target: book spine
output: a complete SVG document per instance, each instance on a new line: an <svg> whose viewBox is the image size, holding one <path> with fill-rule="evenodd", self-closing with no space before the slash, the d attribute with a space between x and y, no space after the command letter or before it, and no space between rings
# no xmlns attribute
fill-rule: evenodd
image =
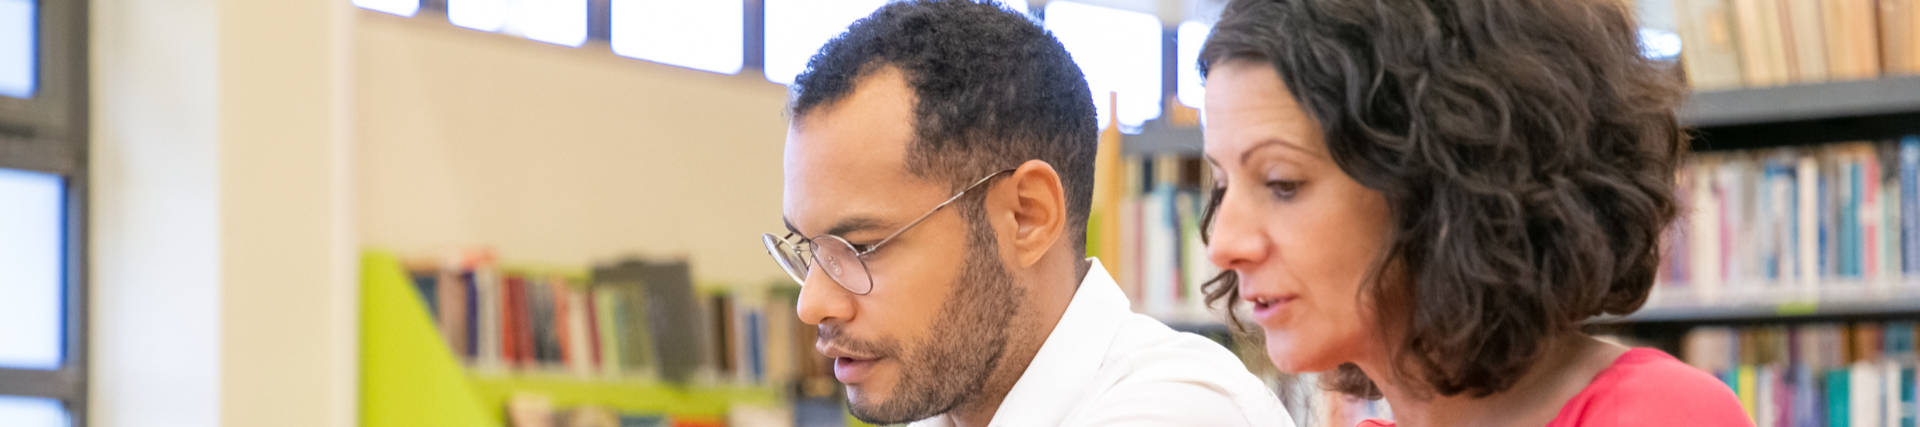
<svg viewBox="0 0 1920 427"><path fill-rule="evenodd" d="M1818 181L1819 171L1817 159L1809 154L1802 154L1796 164L1795 177L1797 184L1796 200L1797 204L1796 214L1798 238L1798 260L1800 264L1798 270L1803 287L1807 291L1812 291L1819 277L1818 226Z"/></svg>
<svg viewBox="0 0 1920 427"><path fill-rule="evenodd" d="M1849 398L1850 393L1854 389L1850 383L1852 376L1849 370L1844 368L1837 368L1826 371L1826 399L1827 403L1826 412L1828 417L1826 426L1853 426L1853 405Z"/></svg>
<svg viewBox="0 0 1920 427"><path fill-rule="evenodd" d="M593 294L596 301L598 331L600 338L600 354L603 372L608 376L615 377L622 375L623 358L621 352L623 335L619 326L624 315L619 298L609 289L596 287Z"/></svg>
<svg viewBox="0 0 1920 427"><path fill-rule="evenodd" d="M589 289L577 292L584 308L584 327L587 337L588 347L587 358L589 371L598 374L604 374L607 360L603 358L604 354L604 346L601 324L603 313L596 294Z"/></svg>
<svg viewBox="0 0 1920 427"><path fill-rule="evenodd" d="M1862 258L1861 277L1871 277L1880 271L1880 223L1883 213L1879 198L1881 177L1876 156L1872 146L1863 146L1859 159L1861 167L1860 177L1861 187L1861 238L1860 242Z"/></svg>
<svg viewBox="0 0 1920 427"><path fill-rule="evenodd" d="M479 291L472 272L467 271L462 273L462 281L465 287L463 298L465 304L464 317L461 332L464 338L460 352L470 364L477 357L479 328L480 321L479 314L481 303L478 297Z"/></svg>
<svg viewBox="0 0 1920 427"><path fill-rule="evenodd" d="M1909 136L1901 140L1899 146L1899 171L1901 183L1900 200L1901 211L1902 273L1911 274L1920 268L1920 138Z"/></svg>

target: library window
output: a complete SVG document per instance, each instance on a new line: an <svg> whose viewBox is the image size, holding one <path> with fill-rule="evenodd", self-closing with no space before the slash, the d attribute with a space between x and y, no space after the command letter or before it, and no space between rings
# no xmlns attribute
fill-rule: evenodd
<svg viewBox="0 0 1920 427"><path fill-rule="evenodd" d="M1176 88L1177 92L1176 97L1181 104L1193 108L1203 108L1205 91L1202 77L1196 65L1200 51L1212 29L1211 25L1196 21L1184 21L1177 27L1176 36L1177 61L1175 65L1177 81Z"/></svg>
<svg viewBox="0 0 1920 427"><path fill-rule="evenodd" d="M1642 28L1638 32L1642 48L1642 55L1650 59L1663 60L1677 60L1683 46L1680 36L1672 31L1649 28Z"/></svg>
<svg viewBox="0 0 1920 427"><path fill-rule="evenodd" d="M86 99L85 34L86 10L83 2L47 2L32 0L0 0L0 425L29 427L84 426L86 408L86 353L84 271L86 256L81 213L85 211L87 164L85 155L87 116L80 103Z"/></svg>
<svg viewBox="0 0 1920 427"><path fill-rule="evenodd" d="M585 43L588 35L587 30L588 9L586 0L520 0L514 13L510 17L509 24L519 22L518 29L523 36L532 40L572 47L578 47Z"/></svg>
<svg viewBox="0 0 1920 427"><path fill-rule="evenodd" d="M841 33L856 20L866 16L886 4L887 0L845 0L826 2L802 0L764 0L764 57L763 68L767 80L784 85L789 84L805 69L807 62L827 41Z"/></svg>
<svg viewBox="0 0 1920 427"><path fill-rule="evenodd" d="M743 67L743 2L724 1L638 0L613 0L610 5L611 45L614 54L665 64L724 74L737 74Z"/></svg>
<svg viewBox="0 0 1920 427"><path fill-rule="evenodd" d="M0 396L0 420L8 420L9 426L26 427L66 427L72 425L69 413L57 400L44 398Z"/></svg>
<svg viewBox="0 0 1920 427"><path fill-rule="evenodd" d="M37 59L35 14L36 8L33 0L0 0L0 96L19 98L30 98L35 88Z"/></svg>
<svg viewBox="0 0 1920 427"><path fill-rule="evenodd" d="M63 245L64 187L61 178L54 174L0 169L0 368L50 370L60 368L62 354Z"/></svg>
<svg viewBox="0 0 1920 427"><path fill-rule="evenodd" d="M412 17L417 13L420 7L420 0L353 0L354 5L361 8L371 10L407 17Z"/></svg>
<svg viewBox="0 0 1920 427"><path fill-rule="evenodd" d="M460 27L489 32L496 32L501 31L508 21L510 0L446 0L446 13L449 20L452 24Z"/></svg>
<svg viewBox="0 0 1920 427"><path fill-rule="evenodd" d="M1107 123L1118 121L1123 133L1137 134L1145 123L1160 116L1163 97L1163 30L1160 20L1154 15L1063 1L1051 1L1045 7L1045 25L1065 47L1085 74L1103 129ZM1117 101L1109 104L1108 93L1115 94Z"/></svg>

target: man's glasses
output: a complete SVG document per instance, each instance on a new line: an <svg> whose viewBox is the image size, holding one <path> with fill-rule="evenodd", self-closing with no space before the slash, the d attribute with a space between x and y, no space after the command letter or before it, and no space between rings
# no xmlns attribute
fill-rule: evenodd
<svg viewBox="0 0 1920 427"><path fill-rule="evenodd" d="M796 240L798 232L791 232L785 237L776 237L772 234L763 234L763 243L771 256L792 279L804 285L811 267L817 264L835 281L853 294L866 295L872 291L874 284L865 263L866 256L876 251L892 240L920 223L975 188L1002 174L1013 172L1015 169L1007 169L985 176L882 240L863 250L858 249L844 238L830 234Z"/></svg>

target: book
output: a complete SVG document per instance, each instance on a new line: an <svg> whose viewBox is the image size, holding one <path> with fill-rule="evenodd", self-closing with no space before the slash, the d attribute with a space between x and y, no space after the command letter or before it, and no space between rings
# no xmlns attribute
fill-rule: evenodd
<svg viewBox="0 0 1920 427"><path fill-rule="evenodd" d="M623 375L625 366L621 343L623 339L632 339L641 338L626 335L622 323L625 318L620 297L615 290L595 286L590 292L596 303L596 329L599 347L598 357L602 371L616 377Z"/></svg>
<svg viewBox="0 0 1920 427"><path fill-rule="evenodd" d="M1920 5L1916 5L1915 0L1878 0L1880 24L1881 59L1885 74L1892 75L1913 75L1920 74L1920 32L1916 32L1915 24L1920 22Z"/></svg>
<svg viewBox="0 0 1920 427"><path fill-rule="evenodd" d="M1879 74L1879 54L1875 0L1826 0L1822 11L1827 37L1830 76L1836 80L1852 80L1876 78Z"/></svg>
<svg viewBox="0 0 1920 427"><path fill-rule="evenodd" d="M1742 87L1745 78L1740 51L1734 31L1734 21L1728 0L1672 0L1677 32L1684 46L1681 52L1683 68L1692 87L1701 90L1712 90Z"/></svg>
<svg viewBox="0 0 1920 427"><path fill-rule="evenodd" d="M1785 37L1780 16L1780 0L1732 0L1736 26L1739 37L1739 50L1742 61L1743 81L1748 87L1761 87L1781 85L1789 82Z"/></svg>
<svg viewBox="0 0 1920 427"><path fill-rule="evenodd" d="M1659 287L1684 289L1690 295L1710 300L1732 292L1740 296L1751 291L1779 292L1780 298L1814 298L1823 294L1825 288L1837 286L1885 287L1899 284L1920 259L1920 236L1914 232L1920 224L1920 190L1907 183L1920 179L1920 139L1909 139L1913 145L1891 141L1837 143L1818 146L1695 154L1676 174L1676 193L1683 215L1661 238L1669 245L1661 258Z"/></svg>
<svg viewBox="0 0 1920 427"><path fill-rule="evenodd" d="M1791 81L1795 83L1814 83L1828 80L1828 59L1822 15L1821 3L1826 0L1781 0L1784 37Z"/></svg>
<svg viewBox="0 0 1920 427"><path fill-rule="evenodd" d="M563 329L565 364L571 372L578 376L588 376L594 372L592 340L588 312L587 301L582 291L564 285L556 287L561 290L560 296L565 299L565 313L563 319L566 325Z"/></svg>

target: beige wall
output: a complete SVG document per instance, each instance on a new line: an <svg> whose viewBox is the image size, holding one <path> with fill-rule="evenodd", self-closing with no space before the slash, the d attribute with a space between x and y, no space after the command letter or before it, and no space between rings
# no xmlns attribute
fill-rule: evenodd
<svg viewBox="0 0 1920 427"><path fill-rule="evenodd" d="M508 262L580 265L625 254L690 256L698 280L762 282L782 276L758 244L758 234L780 229L780 152L784 135L785 87L765 82L754 69L732 77L614 56L604 45L570 48L453 27L434 15L406 19L362 11L355 32L355 134L358 228L362 244L416 256L442 255L476 245L492 246Z"/></svg>

